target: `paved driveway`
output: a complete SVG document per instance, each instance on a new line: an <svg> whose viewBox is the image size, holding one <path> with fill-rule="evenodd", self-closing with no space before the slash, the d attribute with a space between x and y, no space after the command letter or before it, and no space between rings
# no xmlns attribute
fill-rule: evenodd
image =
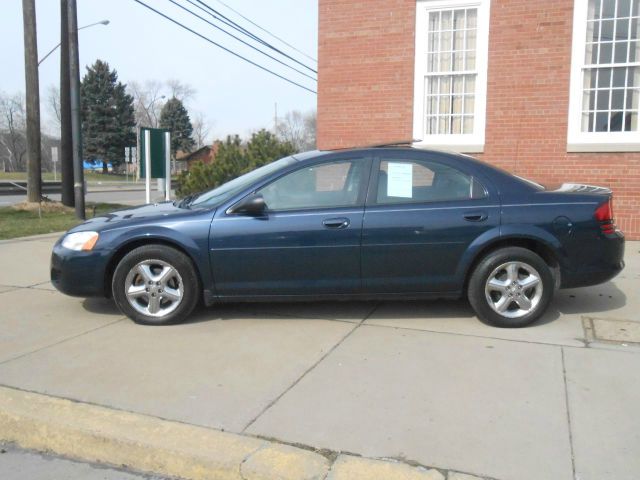
<svg viewBox="0 0 640 480"><path fill-rule="evenodd" d="M544 320L531 328L515 330L496 329L479 322L465 302L385 302L228 305L199 311L188 324L161 328L137 326L123 317L109 300L68 298L54 291L48 282L48 257L54 238L44 237L0 244L0 384L224 430L374 457L388 457L505 480L637 479L640 468L640 347L633 342L640 342L640 242L627 243L627 269L614 281L598 287L559 292Z"/></svg>

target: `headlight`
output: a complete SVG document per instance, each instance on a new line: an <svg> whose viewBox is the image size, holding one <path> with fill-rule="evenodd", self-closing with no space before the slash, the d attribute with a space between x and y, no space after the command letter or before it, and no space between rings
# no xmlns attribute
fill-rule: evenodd
<svg viewBox="0 0 640 480"><path fill-rule="evenodd" d="M62 246L68 249L78 251L89 251L93 249L99 237L98 232L88 231L82 231L69 234L65 236L62 242Z"/></svg>

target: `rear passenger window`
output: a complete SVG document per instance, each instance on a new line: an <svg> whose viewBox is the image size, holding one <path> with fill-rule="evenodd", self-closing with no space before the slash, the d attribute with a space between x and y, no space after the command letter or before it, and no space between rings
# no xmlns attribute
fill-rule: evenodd
<svg viewBox="0 0 640 480"><path fill-rule="evenodd" d="M449 166L433 162L398 160L381 161L378 179L377 204L411 203L434 202L477 199L486 197L486 191L479 181L472 176Z"/></svg>

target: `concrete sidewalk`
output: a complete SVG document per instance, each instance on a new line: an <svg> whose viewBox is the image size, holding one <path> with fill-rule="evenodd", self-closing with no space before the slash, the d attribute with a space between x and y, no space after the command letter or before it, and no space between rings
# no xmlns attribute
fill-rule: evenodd
<svg viewBox="0 0 640 480"><path fill-rule="evenodd" d="M489 327L476 319L466 302L412 302L230 305L201 310L188 324L159 328L138 326L123 317L109 300L68 298L54 291L48 281L48 259L55 237L44 237L0 243L0 379L2 385L232 433L251 439L266 439L326 451L333 477L340 468L338 452L400 461L399 465L423 465L455 478L454 471L503 480L637 479L640 468L640 422L636 412L640 399L640 242L627 242L627 269L615 280L598 287L560 291L543 320L529 329L508 330Z"/></svg>

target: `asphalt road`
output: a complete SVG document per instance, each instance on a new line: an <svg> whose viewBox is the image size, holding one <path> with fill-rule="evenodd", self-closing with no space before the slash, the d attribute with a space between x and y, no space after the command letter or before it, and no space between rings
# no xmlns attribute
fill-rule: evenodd
<svg viewBox="0 0 640 480"><path fill-rule="evenodd" d="M5 446L0 449L0 477L4 480L136 480L162 480L160 477L130 473L124 470L108 468L103 466L77 462L52 456L39 454Z"/></svg>
<svg viewBox="0 0 640 480"><path fill-rule="evenodd" d="M91 191L91 186L86 196L86 201L95 202L117 203L135 205L145 203L145 190L116 189L105 191ZM26 200L26 195L12 195L10 196L0 196L0 206L7 206L22 202ZM61 194L50 194L46 197L56 201L60 201ZM152 190L152 201L158 195L158 191Z"/></svg>

